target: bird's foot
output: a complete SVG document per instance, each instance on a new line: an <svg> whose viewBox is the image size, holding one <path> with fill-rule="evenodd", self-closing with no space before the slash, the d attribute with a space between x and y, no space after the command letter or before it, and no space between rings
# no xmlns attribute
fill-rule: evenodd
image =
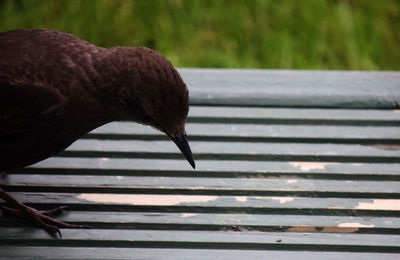
<svg viewBox="0 0 400 260"><path fill-rule="evenodd" d="M31 207L25 205L21 203L23 208L19 209L16 209L3 206L0 206L4 215L16 217L26 219L32 220L35 224L42 228L46 231L50 233L57 233L61 238L62 236L59 228L87 228L89 229L93 227L85 225L78 225L70 224L60 221L54 219L50 217L50 216L62 213L66 206L58 207L50 210L42 211L37 210Z"/></svg>

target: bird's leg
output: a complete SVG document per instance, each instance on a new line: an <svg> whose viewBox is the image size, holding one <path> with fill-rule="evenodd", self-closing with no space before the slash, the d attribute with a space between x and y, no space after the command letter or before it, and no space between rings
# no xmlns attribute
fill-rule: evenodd
<svg viewBox="0 0 400 260"><path fill-rule="evenodd" d="M0 206L4 214L7 215L31 220L40 227L48 232L53 233L58 233L61 238L61 233L59 228L91 228L90 226L82 225L75 225L62 222L54 219L48 216L62 213L66 207L64 206L45 211L40 211L26 205L20 202L11 196L2 189L0 187L0 198L1 198L12 206L13 208L6 207L4 206Z"/></svg>

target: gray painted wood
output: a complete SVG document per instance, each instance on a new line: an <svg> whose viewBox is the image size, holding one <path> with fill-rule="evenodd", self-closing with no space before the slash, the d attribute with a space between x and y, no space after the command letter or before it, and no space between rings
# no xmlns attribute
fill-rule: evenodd
<svg viewBox="0 0 400 260"><path fill-rule="evenodd" d="M126 244L144 241L160 243L165 242L175 242L194 243L193 248L198 243L217 243L222 244L235 243L240 247L241 243L259 245L261 250L264 245L277 245L281 246L290 245L298 245L297 250L306 245L318 245L349 246L350 249L353 246L375 246L378 251L380 247L390 247L400 252L400 236L390 236L375 234L364 235L362 240L359 234L342 234L320 233L289 233L273 232L265 233L253 232L249 233L231 232L193 231L161 231L139 230L120 230L117 232L111 232L107 229L103 230L90 229L83 232L75 229L69 229L64 231L64 240L84 244L88 241L93 240L105 240L113 245L117 245L122 241L126 241ZM26 232L21 235L19 229L9 228L4 228L2 233L0 233L0 239L4 241L5 239L10 240L36 239L41 240L54 240L51 235L41 230L27 229L31 232ZM25 242L28 246L30 242ZM282 241L277 242L278 238ZM245 248L247 245L241 245Z"/></svg>
<svg viewBox="0 0 400 260"><path fill-rule="evenodd" d="M192 150L199 156L206 153L212 157L222 157L225 153L229 160L229 154L239 155L243 158L254 156L280 156L285 157L294 156L335 157L344 156L348 158L365 156L370 158L377 157L388 157L397 158L400 163L400 146L392 149L389 147L385 150L385 146L373 145L320 144L277 143L259 143L237 142L203 142L191 141ZM174 154L181 155L178 149L171 141L134 141L94 140L79 140L70 146L66 151L71 152L80 152L84 153L99 152L100 154L92 157L107 157L109 156L102 156L101 152L115 152L126 153L125 157L130 158L129 153L153 153ZM81 157L86 157L83 153Z"/></svg>
<svg viewBox="0 0 400 260"><path fill-rule="evenodd" d="M371 177L378 177L383 175L400 176L400 163L355 163L323 162L315 162L293 161L289 162L269 161L243 161L221 160L202 160L197 163L195 172L192 170L185 160L178 159L174 160L170 159L136 159L114 158L76 158L54 157L43 161L27 169L21 170L20 173L36 171L36 173L47 174L61 172L67 169L73 169L67 174L88 174L87 170L91 170L89 174L100 174L100 170L108 170L110 175L130 175L138 174L146 176L146 175L156 171L160 175L165 176L166 174L181 173L185 173L190 176L200 176L210 172L213 174L223 173L227 176L234 177L239 173L243 174L247 173L251 176L259 176L264 173L266 177L279 175L280 177L289 176L293 174L306 176L311 174L324 175L329 175L333 178L338 178L341 176L360 175L367 175Z"/></svg>
<svg viewBox="0 0 400 260"><path fill-rule="evenodd" d="M351 259L358 260L373 259L392 260L400 258L400 254L388 253L377 253L333 252L326 253L326 252L301 251L257 250L234 250L214 249L210 250L204 249L181 249L169 248L165 249L155 248L113 248L85 247L53 247L7 246L0 246L0 253L8 259L24 259L28 255L32 257L43 258L50 258L56 254L58 259L99 259L99 255L104 259L150 259L159 260L170 259L187 260L189 255L191 259L197 259L201 260L206 259L230 259L234 260L251 259L294 259L298 260L319 259L336 260Z"/></svg>
<svg viewBox="0 0 400 260"><path fill-rule="evenodd" d="M74 259L311 259L398 259L400 255L400 147L399 72L351 72L230 70L210 70L182 69L182 74L189 86L192 104L186 128L196 161L196 170L192 170L173 143L164 135L146 126L123 122L109 124L95 130L70 146L66 151L26 169L13 171L0 180L0 186L22 201L40 209L47 209L62 205L70 207L58 219L72 223L93 225L93 230L62 230L63 239L57 239L21 220L0 218L0 258L12 259L41 258Z"/></svg>
<svg viewBox="0 0 400 260"><path fill-rule="evenodd" d="M186 128L189 138L192 136L202 136L207 137L211 136L222 137L246 137L253 138L257 137L270 138L285 138L296 139L300 138L321 139L343 139L349 141L353 139L386 139L396 141L400 140L400 134L397 127L359 126L342 126L310 125L264 124L238 124L216 123L212 124L198 123L189 123ZM141 136L144 135L163 136L165 135L147 126L123 122L125 123L112 123L97 129L92 133L125 135L124 134Z"/></svg>
<svg viewBox="0 0 400 260"><path fill-rule="evenodd" d="M371 109L364 110L360 109L336 109L332 108L328 109L309 108L302 108L298 107L294 108L260 107L245 107L223 106L196 106L194 105L190 107L189 114L189 120L202 118L204 121L216 119L221 120L232 121L240 119L250 119L256 121L268 123L268 120L288 120L284 122L288 122L291 120L301 124L310 120L315 124L321 121L325 122L329 120L336 122L346 122L349 124L354 124L361 121L366 123L379 122L390 122L392 123L400 121L400 111L395 109L382 110L382 109L377 110Z"/></svg>
<svg viewBox="0 0 400 260"><path fill-rule="evenodd" d="M217 191L231 193L234 191L263 192L310 192L308 193L319 192L356 193L378 193L385 194L389 197L394 196L400 197L400 187L396 181L353 181L331 180L319 180L283 179L235 178L173 177L157 177L153 176L149 177L109 176L86 176L64 175L48 175L44 176L36 175L26 175L20 174L9 176L2 184L7 186L12 185L25 185L58 186L62 183L66 187L70 186L86 188L93 187L104 189L118 187L124 188L136 189L184 189L194 191L210 192Z"/></svg>
<svg viewBox="0 0 400 260"><path fill-rule="evenodd" d="M191 104L258 106L285 106L308 107L331 107L354 108L398 108L400 104L400 72L372 72L350 71L298 71L276 70L247 70L225 69L180 69L182 76L190 89Z"/></svg>
<svg viewBox="0 0 400 260"><path fill-rule="evenodd" d="M142 212L115 212L99 211L95 212L83 211L72 211L62 215L58 219L68 222L75 223L81 222L88 223L93 226L103 226L107 225L107 229L116 228L121 225L126 227L135 225L141 227L164 226L169 225L169 229L174 229L209 230L213 229L225 231L229 230L229 228L236 227L240 230L249 232L267 230L269 227L275 231L297 232L302 228L311 232L329 232L348 233L364 231L369 232L376 228L378 232L389 232L400 229L400 218L392 217L368 217L346 216L316 216L267 214L240 214L194 213L179 213L157 212L148 213ZM325 229L315 229L315 227L325 227ZM3 219L4 225L7 220Z"/></svg>
<svg viewBox="0 0 400 260"><path fill-rule="evenodd" d="M155 194L144 194L96 193L70 193L20 192L11 192L15 197L27 203L47 205L45 202L50 203L71 205L72 209L96 209L105 210L112 206L115 211L119 207L120 211L128 210L136 211L143 207L179 207L174 210L193 212L202 212L206 211L215 212L222 208L221 212L230 213L230 210L237 211L243 210L251 212L253 209L260 212L277 214L281 210L285 210L292 209L294 212L313 215L322 211L340 215L342 210L352 210L354 214L362 215L378 215L383 213L378 211L388 211L388 217L391 210L393 216L400 216L400 199L333 198L309 197L271 196L229 196L207 195L187 195L179 194L175 195ZM314 209L315 212L305 212L309 209Z"/></svg>

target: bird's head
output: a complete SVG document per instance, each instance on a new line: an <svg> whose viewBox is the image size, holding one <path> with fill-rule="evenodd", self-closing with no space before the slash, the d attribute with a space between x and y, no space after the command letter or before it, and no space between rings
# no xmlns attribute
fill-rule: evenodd
<svg viewBox="0 0 400 260"><path fill-rule="evenodd" d="M126 67L129 71L128 84L124 84L120 91L119 95L125 105L129 119L150 126L163 132L176 144L193 168L195 168L195 164L190 147L188 143L185 128L185 124L189 109L189 93L186 85L173 65L159 53L150 49L141 47L130 48L131 63Z"/></svg>

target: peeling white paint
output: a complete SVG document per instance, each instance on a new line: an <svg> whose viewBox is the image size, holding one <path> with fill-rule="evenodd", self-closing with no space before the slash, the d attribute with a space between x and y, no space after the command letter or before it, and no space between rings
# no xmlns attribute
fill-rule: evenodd
<svg viewBox="0 0 400 260"><path fill-rule="evenodd" d="M320 162L289 162L290 165L297 168L300 168L301 171L306 172L313 170L324 170L326 166L331 165L338 165L339 163Z"/></svg>
<svg viewBox="0 0 400 260"><path fill-rule="evenodd" d="M203 186L196 186L189 189L196 190L203 190L206 188Z"/></svg>
<svg viewBox="0 0 400 260"><path fill-rule="evenodd" d="M235 199L240 202L246 202L247 201L247 197L245 196L235 196Z"/></svg>
<svg viewBox="0 0 400 260"><path fill-rule="evenodd" d="M374 227L374 225L373 224L369 225L365 225L360 223L354 222L349 222L345 223L341 223L337 226L340 227L353 227L351 228L355 227L357 228L364 227Z"/></svg>
<svg viewBox="0 0 400 260"><path fill-rule="evenodd" d="M89 201L100 203L113 203L118 204L141 205L158 205L165 206L178 205L182 203L210 202L218 199L218 196L196 196L174 195L162 195L122 194L80 194L77 198Z"/></svg>
<svg viewBox="0 0 400 260"><path fill-rule="evenodd" d="M287 180L288 185L289 184L296 183L299 181L295 179L291 179Z"/></svg>
<svg viewBox="0 0 400 260"><path fill-rule="evenodd" d="M110 160L110 158L101 158L102 161L106 161Z"/></svg>
<svg viewBox="0 0 400 260"><path fill-rule="evenodd" d="M271 197L271 199L276 201L277 200L282 204L295 200L294 199L293 197Z"/></svg>
<svg viewBox="0 0 400 260"><path fill-rule="evenodd" d="M362 166L365 164L363 163L351 163L352 166Z"/></svg>
<svg viewBox="0 0 400 260"><path fill-rule="evenodd" d="M123 176L115 176L115 178L120 180L123 179Z"/></svg>
<svg viewBox="0 0 400 260"><path fill-rule="evenodd" d="M184 213L180 215L181 218L192 217L197 215L199 214L189 213Z"/></svg>
<svg viewBox="0 0 400 260"><path fill-rule="evenodd" d="M381 210L400 210L400 200L390 199L373 199L373 201L371 202L360 202L359 205L354 209L362 209Z"/></svg>

